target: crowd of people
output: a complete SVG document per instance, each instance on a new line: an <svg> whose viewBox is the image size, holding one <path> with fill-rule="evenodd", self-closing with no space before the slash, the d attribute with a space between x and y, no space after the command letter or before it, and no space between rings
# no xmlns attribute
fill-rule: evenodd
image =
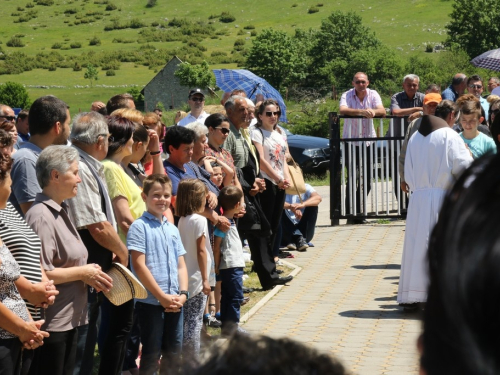
<svg viewBox="0 0 500 375"><path fill-rule="evenodd" d="M312 244L320 197L310 185L301 197L286 194L285 189L290 186L287 159L289 151L285 132L278 125L280 110L278 103L271 98L255 104L240 90L225 96L224 111L209 115L204 111L205 94L199 89L192 89L187 99L192 111L176 126L164 127L160 109L144 114L136 109L132 96L124 94L114 96L106 103L94 102L89 112L79 113L71 119L68 104L52 95L37 98L28 110L22 110L17 116L7 104L0 104L0 291L0 372L7 374L92 374L96 344L100 355L99 374L153 374L159 371L166 372L173 359L196 361L200 354L203 321L220 328L223 337L247 333L239 326L240 308L249 298L244 296L243 277L245 264L244 247L248 243L255 271L264 291L292 281L293 276L282 276L278 266L281 245L304 251ZM128 267L148 292L145 299L131 299L115 305L110 297L116 282L108 273L115 263ZM140 367L136 364L140 352Z"/></svg>

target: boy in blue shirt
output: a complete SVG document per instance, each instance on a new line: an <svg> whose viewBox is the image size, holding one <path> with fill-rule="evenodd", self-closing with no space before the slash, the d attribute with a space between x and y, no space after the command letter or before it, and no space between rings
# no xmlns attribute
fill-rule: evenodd
<svg viewBox="0 0 500 375"><path fill-rule="evenodd" d="M243 254L242 244L235 224L233 219L234 215L240 212L243 199L243 194L241 190L235 186L227 186L222 189L219 194L218 201L223 210L223 215L230 221L231 225L229 231L225 233L216 228L214 232L214 250L215 272L220 276L221 282L221 301L220 306L221 334L225 336L229 335L236 330L241 333L247 333L242 328L238 327L240 316L240 306L243 300L243 282L242 278L245 265Z"/></svg>
<svg viewBox="0 0 500 375"><path fill-rule="evenodd" d="M158 364L161 353L162 357L161 373L168 373L166 366L173 363L168 359L175 355L179 356L182 347L183 333L183 305L189 297L188 288L188 275L183 255L186 253L182 244L178 229L165 218L163 214L170 205L172 188L170 179L165 175L154 174L146 178L143 182L143 188L142 197L146 204L147 210L141 217L132 223L127 235L127 246L131 254L132 263L132 270L148 291L148 297L143 300L136 300L135 307L141 329L142 354L140 364L140 374L152 374L158 371Z"/></svg>

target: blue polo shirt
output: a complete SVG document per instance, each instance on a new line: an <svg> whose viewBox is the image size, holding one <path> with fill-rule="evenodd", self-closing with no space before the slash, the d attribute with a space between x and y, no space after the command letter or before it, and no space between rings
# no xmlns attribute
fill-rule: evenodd
<svg viewBox="0 0 500 375"><path fill-rule="evenodd" d="M167 294L179 294L178 265L178 258L186 253L182 243L178 229L163 216L161 222L153 215L146 211L143 215L132 223L128 232L127 239L127 249L137 251L145 254L145 263L156 282L163 292ZM155 305L160 305L159 301L153 295L148 289L148 295L146 299L136 300L145 303ZM137 275L132 264L132 272Z"/></svg>

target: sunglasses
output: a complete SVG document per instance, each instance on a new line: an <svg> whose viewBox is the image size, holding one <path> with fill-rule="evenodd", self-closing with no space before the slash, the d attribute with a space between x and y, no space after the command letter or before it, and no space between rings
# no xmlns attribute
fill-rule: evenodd
<svg viewBox="0 0 500 375"><path fill-rule="evenodd" d="M221 132L221 133L225 135L229 133L230 131L229 129L220 127L215 127L215 129L219 129Z"/></svg>
<svg viewBox="0 0 500 375"><path fill-rule="evenodd" d="M7 120L12 122L13 121L17 118L14 116L5 116L1 115L0 118L3 118Z"/></svg>
<svg viewBox="0 0 500 375"><path fill-rule="evenodd" d="M468 88L473 88L480 89L484 86L476 84L472 84L468 86L470 87Z"/></svg>
<svg viewBox="0 0 500 375"><path fill-rule="evenodd" d="M196 97L195 98L191 98L192 101L195 102L203 102L204 100L204 98Z"/></svg>
<svg viewBox="0 0 500 375"><path fill-rule="evenodd" d="M278 118L281 114L281 112L280 111L274 112L269 111L265 112L265 114L267 117L278 116Z"/></svg>

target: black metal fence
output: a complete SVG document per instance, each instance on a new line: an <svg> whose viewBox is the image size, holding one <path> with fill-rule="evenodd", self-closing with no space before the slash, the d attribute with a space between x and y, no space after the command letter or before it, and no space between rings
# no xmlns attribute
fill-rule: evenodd
<svg viewBox="0 0 500 375"><path fill-rule="evenodd" d="M340 219L393 218L400 218L405 216L408 202L407 194L400 189L399 159L406 129L406 118L402 117L388 116L381 118L366 119L362 117L354 117L342 116L332 111L329 115L330 131L330 213L331 225L338 225ZM363 137L361 132L363 120L369 121L376 131L376 137ZM345 136L341 135L341 122L348 118L352 122L357 122L358 134L351 134L352 126L346 127ZM388 130L384 133L384 123L388 126Z"/></svg>

